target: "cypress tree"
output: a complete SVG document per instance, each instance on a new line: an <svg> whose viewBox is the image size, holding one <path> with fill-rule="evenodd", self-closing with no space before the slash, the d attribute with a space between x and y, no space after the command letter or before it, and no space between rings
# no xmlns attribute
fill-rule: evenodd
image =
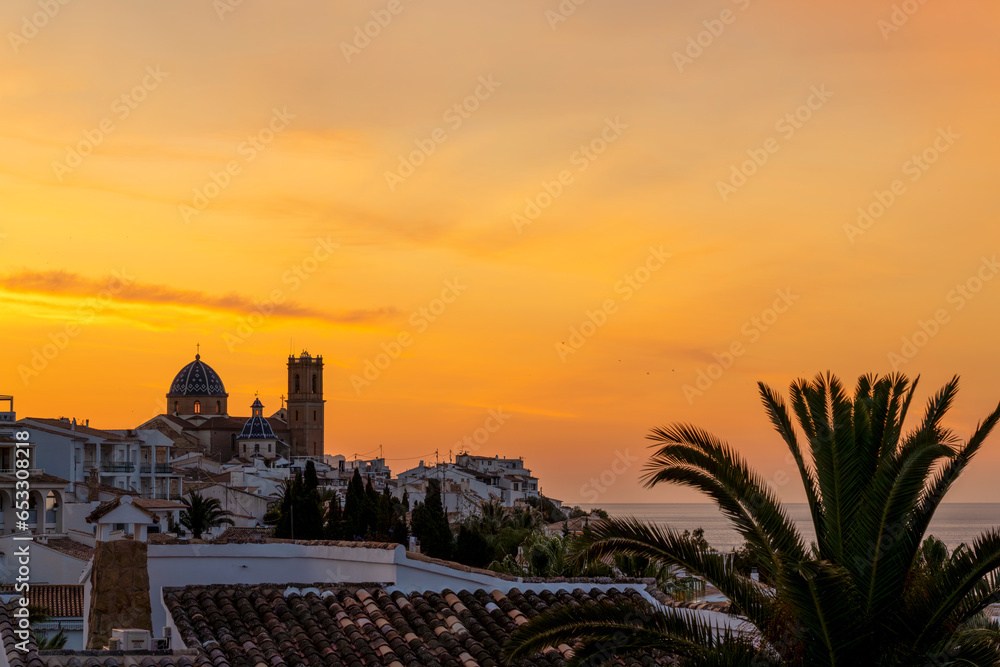
<svg viewBox="0 0 1000 667"><path fill-rule="evenodd" d="M440 485L437 479L429 479L424 503L417 503L412 514L412 530L421 542L421 552L435 558L447 559L451 558L453 549L453 536L441 503Z"/></svg>
<svg viewBox="0 0 1000 667"><path fill-rule="evenodd" d="M364 518L364 531L363 536L368 537L376 533L378 526L378 519L379 497L374 489L371 478L372 477L368 477L365 489Z"/></svg>
<svg viewBox="0 0 1000 667"><path fill-rule="evenodd" d="M338 495L334 495L329 504L325 534L326 538L332 540L342 540L346 539L346 523L344 519L344 515Z"/></svg>
<svg viewBox="0 0 1000 667"><path fill-rule="evenodd" d="M382 494L378 497L375 536L378 541L389 541L391 532L393 525L394 515L392 498L387 485Z"/></svg>
<svg viewBox="0 0 1000 667"><path fill-rule="evenodd" d="M304 490L307 492L317 489L319 485L318 478L314 462L310 460L306 462L304 478Z"/></svg>
<svg viewBox="0 0 1000 667"><path fill-rule="evenodd" d="M366 530L364 523L364 514L365 492L359 469L355 468L354 474L348 486L345 501L344 510L347 532L346 539L351 540L362 539Z"/></svg>
<svg viewBox="0 0 1000 667"><path fill-rule="evenodd" d="M398 543L408 548L408 532L405 514L396 513L391 533L391 541Z"/></svg>

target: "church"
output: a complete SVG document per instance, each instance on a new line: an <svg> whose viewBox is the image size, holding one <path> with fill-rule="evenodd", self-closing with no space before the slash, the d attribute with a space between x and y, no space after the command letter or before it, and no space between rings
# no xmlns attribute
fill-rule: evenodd
<svg viewBox="0 0 1000 667"><path fill-rule="evenodd" d="M166 394L167 413L156 416L137 428L154 429L168 436L175 444L177 453L200 452L222 464L235 458L250 460L256 458L270 459L301 457L323 457L324 447L323 358L304 351L298 356L289 355L287 366L287 402L282 395L282 407L269 417L264 417L264 406L258 397L253 401L249 418L229 415L228 395L220 375L201 359L200 353L177 373Z"/></svg>

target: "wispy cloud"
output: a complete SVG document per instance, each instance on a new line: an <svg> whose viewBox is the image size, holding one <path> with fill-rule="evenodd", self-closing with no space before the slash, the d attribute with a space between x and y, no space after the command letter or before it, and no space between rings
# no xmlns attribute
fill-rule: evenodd
<svg viewBox="0 0 1000 667"><path fill-rule="evenodd" d="M132 283L117 292L115 299L122 302L166 305L236 313L241 314L257 309L253 298L234 292L222 295L214 295L195 290L178 289L165 285ZM0 288L12 293L28 293L69 297L93 297L106 289L115 278L95 279L64 271L23 271L0 277ZM391 318L398 313L394 307L332 311L317 308L290 301L276 306L273 317L315 319L330 323L347 324L367 323Z"/></svg>

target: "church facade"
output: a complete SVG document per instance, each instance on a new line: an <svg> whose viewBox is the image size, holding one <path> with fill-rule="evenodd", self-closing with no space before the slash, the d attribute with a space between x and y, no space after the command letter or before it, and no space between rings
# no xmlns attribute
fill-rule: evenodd
<svg viewBox="0 0 1000 667"><path fill-rule="evenodd" d="M173 440L176 454L198 451L222 463L234 459L323 456L325 423L323 391L323 361L321 355L315 357L304 351L298 357L289 355L287 366L287 404L283 406L268 418L263 416L264 407L258 397L252 405L250 418L230 415L228 402L229 396L220 375L198 355L177 373L166 394L168 412L155 416L138 428L157 430Z"/></svg>

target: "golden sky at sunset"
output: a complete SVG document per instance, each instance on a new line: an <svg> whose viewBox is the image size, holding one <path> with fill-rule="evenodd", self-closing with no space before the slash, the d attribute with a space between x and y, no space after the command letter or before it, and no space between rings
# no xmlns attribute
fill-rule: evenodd
<svg viewBox="0 0 1000 667"><path fill-rule="evenodd" d="M860 372L921 374L920 401L957 373L964 380L952 423L963 435L1000 400L995 340L1000 318L997 157L1000 153L1000 4L975 0L794 2L790 0L651 1L267 0L3 0L0 11L0 323L0 394L14 394L18 416L89 418L98 428L134 427L160 411L173 374L200 352L226 383L231 413L246 415L257 391L269 412L278 408L289 350L322 354L326 362L327 453L366 453L381 445L395 472L456 449L499 408L507 420L475 453L523 456L547 494L573 503L695 501L699 496L677 489L642 490L638 484L648 429L673 420L697 423L738 445L769 480L793 471L755 396L757 379L785 389L792 379L831 369L851 385ZM1000 437L995 437L950 500L999 502ZM787 500L802 499L797 481L778 486ZM615 461L640 459L614 474Z"/></svg>

